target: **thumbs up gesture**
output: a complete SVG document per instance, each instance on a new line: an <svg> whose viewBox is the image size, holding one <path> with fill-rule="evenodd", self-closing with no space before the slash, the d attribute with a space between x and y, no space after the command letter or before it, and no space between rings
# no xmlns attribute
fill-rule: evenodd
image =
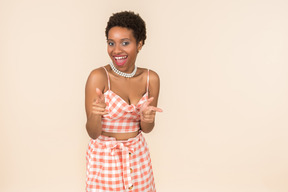
<svg viewBox="0 0 288 192"><path fill-rule="evenodd" d="M148 123L153 123L155 119L155 116L156 112L162 112L162 109L150 105L151 103L154 99L153 97L152 97L148 99L143 105L140 110L140 113L141 121Z"/></svg>
<svg viewBox="0 0 288 192"><path fill-rule="evenodd" d="M100 116L108 114L107 110L106 112L105 109L106 107L105 98L102 92L99 88L96 88L96 97L93 102L92 105L92 113L98 115L102 115Z"/></svg>

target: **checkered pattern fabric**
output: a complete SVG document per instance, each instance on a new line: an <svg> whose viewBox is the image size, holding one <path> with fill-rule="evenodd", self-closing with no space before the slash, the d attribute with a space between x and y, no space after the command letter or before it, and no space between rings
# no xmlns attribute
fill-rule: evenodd
<svg viewBox="0 0 288 192"><path fill-rule="evenodd" d="M110 84L109 75L105 67L104 68L107 74L109 90L107 90L104 94L106 104L109 114L102 116L102 130L106 132L123 133L140 131L138 135L125 141L118 141L114 138L101 135L95 140L91 139L89 145L86 158L87 162L86 192L124 192L128 191L139 192L156 192L151 162L149 151L145 140L141 132L139 123L140 121L140 109L143 103L147 101L148 97L149 75L149 71L148 69L147 86L147 90L146 92L136 105L126 103L122 98L110 90Z"/></svg>
<svg viewBox="0 0 288 192"><path fill-rule="evenodd" d="M86 158L87 162L86 192L125 192L129 191L138 192L156 192L151 162L148 148L145 139L140 131L137 136L126 141L118 141L114 138L101 135L95 140L91 139L89 145Z"/></svg>
<svg viewBox="0 0 288 192"><path fill-rule="evenodd" d="M108 82L108 86L109 88L104 94L106 106L106 110L108 110L109 114L103 116L102 119L102 130L106 132L120 133L135 132L139 130L140 126L139 127L140 117L140 109L142 105L142 104L146 102L148 98L149 76L149 69L148 71L146 92L139 101L136 105L132 104L130 105L125 101L118 95L113 92L110 88L110 82L109 75L105 67L103 67L105 70L107 74Z"/></svg>
<svg viewBox="0 0 288 192"><path fill-rule="evenodd" d="M138 131L140 126L139 127L140 115L140 108L144 102L148 100L148 95L146 92L144 95L140 100L137 105L132 104L130 105L126 103L123 99L112 91L108 90L104 93L107 109L109 113L109 114L103 116L102 121L102 130L106 132L122 133L133 132Z"/></svg>

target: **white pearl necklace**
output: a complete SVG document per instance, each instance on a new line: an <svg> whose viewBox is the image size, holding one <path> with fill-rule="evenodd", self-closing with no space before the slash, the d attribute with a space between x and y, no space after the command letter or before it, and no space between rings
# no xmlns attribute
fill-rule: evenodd
<svg viewBox="0 0 288 192"><path fill-rule="evenodd" d="M124 77L129 78L133 77L136 73L137 69L137 68L136 64L135 67L132 73L125 73L120 71L116 68L112 62L109 63L113 71L117 74Z"/></svg>

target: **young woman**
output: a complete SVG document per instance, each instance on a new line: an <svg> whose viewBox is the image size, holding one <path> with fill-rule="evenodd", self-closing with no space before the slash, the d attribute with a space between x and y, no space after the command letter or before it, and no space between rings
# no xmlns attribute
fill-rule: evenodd
<svg viewBox="0 0 288 192"><path fill-rule="evenodd" d="M87 119L86 128L88 133L91 138L87 152L87 168L86 191L131 191L152 192L156 191L155 186L151 162L148 148L142 133L148 133L152 131L155 121L155 113L163 111L156 107L158 98L160 84L158 75L152 70L137 67L135 64L137 56L145 42L146 36L146 30L145 23L139 15L132 12L125 11L113 14L108 21L106 29L107 46L107 50L112 62L108 65L99 68L92 71L87 80L85 94L85 102Z"/></svg>

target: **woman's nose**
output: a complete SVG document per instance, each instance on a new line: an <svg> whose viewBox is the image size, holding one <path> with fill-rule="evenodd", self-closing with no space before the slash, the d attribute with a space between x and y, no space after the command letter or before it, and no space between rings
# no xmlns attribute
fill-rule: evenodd
<svg viewBox="0 0 288 192"><path fill-rule="evenodd" d="M118 54L122 52L122 50L120 46L121 45L115 45L114 50L113 49L114 54Z"/></svg>

